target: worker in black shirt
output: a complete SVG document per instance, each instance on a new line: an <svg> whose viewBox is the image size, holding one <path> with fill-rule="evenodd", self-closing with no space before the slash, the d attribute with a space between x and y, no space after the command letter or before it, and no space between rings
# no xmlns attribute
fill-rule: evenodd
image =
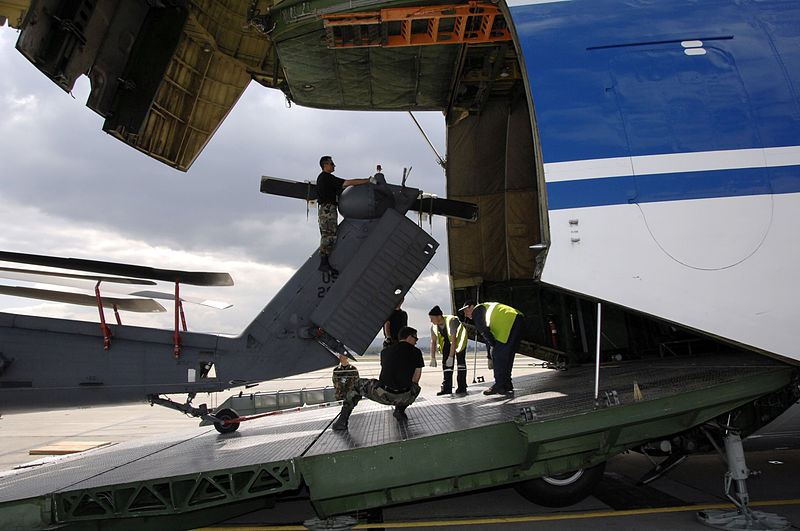
<svg viewBox="0 0 800 531"><path fill-rule="evenodd" d="M406 312L400 308L405 299L401 299L384 324L384 331L385 339L383 343L383 347L386 347L398 341L398 335L400 330L408 324L408 316Z"/></svg>
<svg viewBox="0 0 800 531"><path fill-rule="evenodd" d="M332 174L335 166L331 156L324 156L319 160L322 171L317 178L318 218L321 237L319 250L321 259L319 269L324 272L339 273L329 264L329 258L336 241L338 222L338 213L337 208L339 196L344 187L362 184L369 182L369 178L344 180Z"/></svg>
<svg viewBox="0 0 800 531"><path fill-rule="evenodd" d="M332 426L333 430L347 430L349 418L356 404L364 397L382 404L396 406L393 415L400 422L408 420L405 410L416 398L420 392L419 382L424 364L422 353L415 345L418 339L416 329L409 327L403 327L398 334L399 341L382 350L381 355L381 371L378 379L366 379L358 378L352 388L348 390L339 416Z"/></svg>

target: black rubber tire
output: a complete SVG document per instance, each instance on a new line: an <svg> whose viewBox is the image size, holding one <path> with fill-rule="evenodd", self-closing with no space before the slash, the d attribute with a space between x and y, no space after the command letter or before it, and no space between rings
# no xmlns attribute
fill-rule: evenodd
<svg viewBox="0 0 800 531"><path fill-rule="evenodd" d="M521 482L514 485L517 492L528 500L539 505L547 507L564 507L577 503L590 495L603 476L605 468L605 462L587 469L580 469L573 472L552 476L547 476Z"/></svg>
<svg viewBox="0 0 800 531"><path fill-rule="evenodd" d="M231 433L239 429L240 423L214 423L214 426L217 431L222 434ZM215 417L221 420L230 420L239 418L239 414L234 411L235 410L225 408L213 414Z"/></svg>

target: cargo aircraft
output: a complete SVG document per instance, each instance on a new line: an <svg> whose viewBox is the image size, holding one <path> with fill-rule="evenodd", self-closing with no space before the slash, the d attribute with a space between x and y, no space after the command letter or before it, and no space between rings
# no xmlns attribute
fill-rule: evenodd
<svg viewBox="0 0 800 531"><path fill-rule="evenodd" d="M800 357L793 330L800 317L798 282L793 281L800 245L796 229L800 198L800 6L792 0L504 0L489 2L287 0L97 1L0 1L0 14L21 31L16 48L66 92L81 74L92 81L87 106L105 118L103 129L126 144L180 171L186 172L250 82L281 91L291 103L321 109L410 111L442 110L447 129L447 199L477 206L478 216L450 216L447 234L453 308L469 298L507 303L525 312L527 328L523 351L566 369L592 360L596 349L603 358L647 364L647 357L715 351L721 365L732 352L774 359L792 375L758 397L746 399L749 414L728 416L721 432L750 433L797 401ZM334 281L319 274L312 257L243 334L235 339L186 334L176 358L153 347L128 352L125 343L169 344L169 332L123 329L116 333L107 371L97 363L97 325L3 315L1 337L5 365L0 365L0 394L4 403L49 379L56 402L71 385L93 400L106 401L107 373L126 377L145 393L198 392L269 377L277 378L333 364L330 352L359 351L379 330L378 318L358 331L333 321L349 312L382 316L406 292L437 244L405 223L403 214L420 199L419 190L384 184L370 188L371 197L352 198L337 249L341 276ZM45 329L54 334L81 334L73 370L19 378L25 357L12 354L17 345L35 343ZM653 436L642 419L639 439L681 440L683 450L703 446L707 434L693 429L711 420L699 417ZM549 489L567 488L581 478L560 465L550 469ZM321 296L294 307L299 286ZM396 279L394 265L408 260L418 265ZM364 272L385 274L364 285ZM405 249L388 248L401 235ZM585 459L587 467L603 459L595 454ZM208 377L208 364L215 365L216 381Z"/></svg>

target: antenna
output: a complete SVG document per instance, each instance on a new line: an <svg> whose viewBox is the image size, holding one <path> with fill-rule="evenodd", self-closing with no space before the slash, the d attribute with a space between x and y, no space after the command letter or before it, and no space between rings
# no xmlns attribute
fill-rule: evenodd
<svg viewBox="0 0 800 531"><path fill-rule="evenodd" d="M409 176L411 172L412 167L405 168L404 166L403 173L401 184L402 187L405 188L407 179Z"/></svg>
<svg viewBox="0 0 800 531"><path fill-rule="evenodd" d="M412 119L430 147L434 153L437 159L438 164L444 169L446 167L446 163L444 159L440 156L433 145L428 138L426 134L414 116L411 111L407 111Z"/></svg>

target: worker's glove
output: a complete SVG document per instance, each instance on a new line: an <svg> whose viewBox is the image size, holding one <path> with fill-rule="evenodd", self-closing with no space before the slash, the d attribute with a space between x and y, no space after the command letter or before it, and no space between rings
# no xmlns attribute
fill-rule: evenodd
<svg viewBox="0 0 800 531"><path fill-rule="evenodd" d="M454 363L454 357L451 356L450 358L449 356L445 362L445 366L449 368L453 367Z"/></svg>
<svg viewBox="0 0 800 531"><path fill-rule="evenodd" d="M373 175L369 177L369 182L372 184L378 184L377 178Z"/></svg>
<svg viewBox="0 0 800 531"><path fill-rule="evenodd" d="M429 366L432 367L437 367L437 362L435 358L431 358L430 363L429 361Z"/></svg>

